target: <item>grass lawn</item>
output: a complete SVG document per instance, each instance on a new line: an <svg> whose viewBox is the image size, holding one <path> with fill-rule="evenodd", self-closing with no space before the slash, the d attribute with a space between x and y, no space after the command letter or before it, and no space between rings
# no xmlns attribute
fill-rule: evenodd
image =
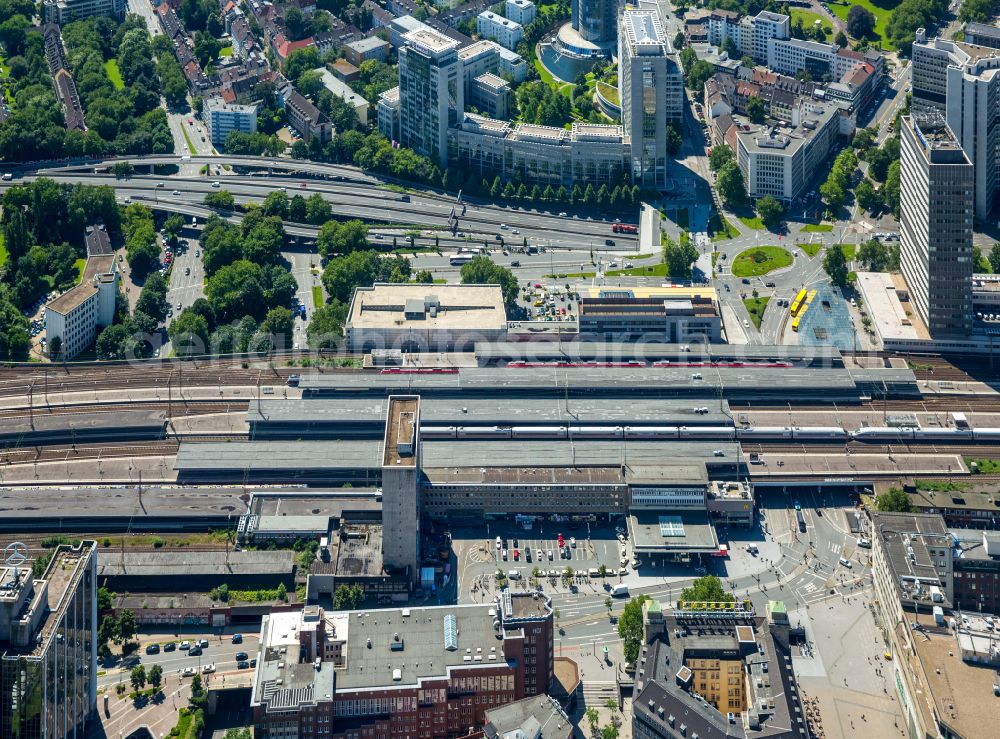
<svg viewBox="0 0 1000 739"><path fill-rule="evenodd" d="M220 58L229 57L233 56L233 48L230 44L230 46L226 46L220 49L219 56Z"/></svg>
<svg viewBox="0 0 1000 739"><path fill-rule="evenodd" d="M854 259L856 254L856 246L852 244L841 244L841 249L847 261L850 261Z"/></svg>
<svg viewBox="0 0 1000 739"><path fill-rule="evenodd" d="M748 311L751 320L759 330L770 297L759 297L757 298L751 298L743 299L743 303Z"/></svg>
<svg viewBox="0 0 1000 739"><path fill-rule="evenodd" d="M875 28L875 34L883 39L883 45L888 48L893 48L886 38L886 27L892 8L899 3L886 0L878 0L885 3L886 7L881 7L870 0L854 0L849 3L842 3L829 2L830 8L834 15L846 22L850 8L857 4L873 13L876 19Z"/></svg>
<svg viewBox="0 0 1000 739"><path fill-rule="evenodd" d="M0 269L5 265L9 258L9 253L5 245L5 241L4 237L2 233L0 233Z"/></svg>
<svg viewBox="0 0 1000 739"><path fill-rule="evenodd" d="M600 81L597 84L597 88L601 96L605 98L609 102L615 105L620 105L619 92L617 88Z"/></svg>
<svg viewBox="0 0 1000 739"><path fill-rule="evenodd" d="M712 232L711 241L721 241L739 237L739 231L722 215L717 213L713 215L708 228Z"/></svg>
<svg viewBox="0 0 1000 739"><path fill-rule="evenodd" d="M995 474L1000 472L1000 460L981 458L966 457L965 459L967 466L971 466L971 463L976 463L980 473L989 474Z"/></svg>
<svg viewBox="0 0 1000 739"><path fill-rule="evenodd" d="M977 250L975 253L978 257L977 263L973 266L976 273L992 273L993 269L987 257L982 252ZM2 261L0 261L0 266L2 266Z"/></svg>
<svg viewBox="0 0 1000 739"><path fill-rule="evenodd" d="M181 129L187 146L189 151L191 155L197 155L197 151L188 134L187 128L182 125Z"/></svg>
<svg viewBox="0 0 1000 739"><path fill-rule="evenodd" d="M77 272L77 276L74 284L79 284L82 279L83 273L85 268L86 260L85 258L81 258L74 261L74 266Z"/></svg>
<svg viewBox="0 0 1000 739"><path fill-rule="evenodd" d="M814 26L815 21L819 20L822 27L828 31L827 38L832 40L833 32L833 26L832 22L828 17L799 8L790 8L789 12L791 19L791 24L795 25L797 19L801 18L804 29L810 29Z"/></svg>
<svg viewBox="0 0 1000 739"><path fill-rule="evenodd" d="M811 258L816 256L820 251L822 247L822 243L797 243L796 246L804 252Z"/></svg>
<svg viewBox="0 0 1000 739"><path fill-rule="evenodd" d="M739 220L747 227L757 230L765 230L765 226L762 220L758 217L754 217L738 216Z"/></svg>
<svg viewBox="0 0 1000 739"><path fill-rule="evenodd" d="M123 80L116 59L111 59L105 62L104 66L107 76L115 88L119 90L124 89L125 85Z"/></svg>
<svg viewBox="0 0 1000 739"><path fill-rule="evenodd" d="M661 262L656 264L636 267L618 270L611 270L606 272L606 276L640 276L665 277L667 274L665 263Z"/></svg>
<svg viewBox="0 0 1000 739"><path fill-rule="evenodd" d="M790 266L793 261L791 253L782 247L774 246L763 246L744 250L732 262L732 274L737 277L748 277L765 275L776 269Z"/></svg>
<svg viewBox="0 0 1000 739"><path fill-rule="evenodd" d="M799 229L803 232L810 233L821 233L832 232L833 228L832 224L819 223L821 224L808 224Z"/></svg>
<svg viewBox="0 0 1000 739"><path fill-rule="evenodd" d="M323 293L322 292L322 287L318 285L314 285L311 289L313 299L314 303L314 310L315 310L324 305Z"/></svg>

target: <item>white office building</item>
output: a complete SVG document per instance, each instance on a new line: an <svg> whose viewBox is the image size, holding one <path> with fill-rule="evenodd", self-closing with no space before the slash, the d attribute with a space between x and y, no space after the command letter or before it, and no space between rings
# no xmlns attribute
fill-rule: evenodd
<svg viewBox="0 0 1000 739"><path fill-rule="evenodd" d="M683 108L683 78L680 66L671 48L657 14L646 10L635 11L627 10L623 15L619 30L618 61L619 90L624 130L631 142L631 174L634 182L643 186L663 188L666 184L667 161L668 157L666 135L668 122L681 120Z"/></svg>
<svg viewBox="0 0 1000 739"><path fill-rule="evenodd" d="M525 27L534 20L537 14L537 9L534 3L529 0L506 0L505 9L505 14L507 18Z"/></svg>
<svg viewBox="0 0 1000 739"><path fill-rule="evenodd" d="M400 141L400 88L397 86L382 93L379 97L377 108L377 119L378 129L381 134L392 142Z"/></svg>
<svg viewBox="0 0 1000 739"><path fill-rule="evenodd" d="M523 26L517 22L496 14L491 11L483 11L477 18L477 31L481 36L495 41L505 48L513 50L524 36Z"/></svg>
<svg viewBox="0 0 1000 739"><path fill-rule="evenodd" d="M45 22L55 23L62 25L78 19L100 16L109 16L120 18L124 15L128 5L127 0L45 0L43 7L43 15Z"/></svg>
<svg viewBox="0 0 1000 739"><path fill-rule="evenodd" d="M940 112L974 167L975 191L975 216L986 220L994 209L1000 181L1000 57L996 49L938 38L928 39L923 29L919 29L912 50L912 104L915 111L935 109Z"/></svg>
<svg viewBox="0 0 1000 739"><path fill-rule="evenodd" d="M81 282L46 305L46 333L47 345L50 352L57 337L60 345L59 358L69 360L94 344L98 327L111 325L114 318L118 288L119 272L110 241L104 225L88 227L85 236L88 255Z"/></svg>
<svg viewBox="0 0 1000 739"><path fill-rule="evenodd" d="M204 102L203 115L213 146L222 147L225 143L226 138L230 132L254 133L257 131L257 117L259 106L255 104L248 105L228 104L220 97L211 97Z"/></svg>
<svg viewBox="0 0 1000 739"><path fill-rule="evenodd" d="M458 42L433 30L420 29L406 34L404 44L399 51L399 73L400 87L399 104L401 144L445 167L448 159L448 129L460 123L464 110L464 84L461 61L457 53Z"/></svg>
<svg viewBox="0 0 1000 739"><path fill-rule="evenodd" d="M509 75L514 82L521 82L526 79L528 66L526 61L518 54L511 50L501 47L499 51L500 57L500 71L502 74Z"/></svg>

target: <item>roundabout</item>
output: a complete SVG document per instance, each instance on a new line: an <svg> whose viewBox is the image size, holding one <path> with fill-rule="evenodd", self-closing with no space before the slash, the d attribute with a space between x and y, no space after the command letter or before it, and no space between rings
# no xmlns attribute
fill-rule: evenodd
<svg viewBox="0 0 1000 739"><path fill-rule="evenodd" d="M736 277L758 277L768 274L773 271L791 266L793 262L792 254L786 249L776 246L759 246L742 251L734 258L731 268L732 274Z"/></svg>

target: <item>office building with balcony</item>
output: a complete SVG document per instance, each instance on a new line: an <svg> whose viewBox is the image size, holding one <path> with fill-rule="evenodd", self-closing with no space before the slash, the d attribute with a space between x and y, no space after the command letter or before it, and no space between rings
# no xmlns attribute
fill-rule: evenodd
<svg viewBox="0 0 1000 739"><path fill-rule="evenodd" d="M619 34L618 59L619 92L623 126L631 144L631 176L635 183L652 188L665 187L667 178L667 123L681 121L684 100L683 77L679 63L671 48L657 14L647 10L634 11L628 10L623 13Z"/></svg>
<svg viewBox="0 0 1000 739"><path fill-rule="evenodd" d="M974 203L973 166L953 132L937 111L904 117L901 125L900 220L900 259L902 271L909 289L909 298L932 338L966 336L971 332L973 316L972 291L972 233Z"/></svg>
<svg viewBox="0 0 1000 739"><path fill-rule="evenodd" d="M234 131L244 133L255 133L257 129L257 118L259 106L255 104L246 105L228 104L220 97L211 97L204 101L203 115L212 144L217 147L223 147L227 136Z"/></svg>
<svg viewBox="0 0 1000 739"><path fill-rule="evenodd" d="M43 575L34 580L30 561L23 561L21 551L8 548L0 567L0 736L22 739L82 739L96 725L97 675L97 608L96 543L84 540L75 546L61 545L56 548Z"/></svg>

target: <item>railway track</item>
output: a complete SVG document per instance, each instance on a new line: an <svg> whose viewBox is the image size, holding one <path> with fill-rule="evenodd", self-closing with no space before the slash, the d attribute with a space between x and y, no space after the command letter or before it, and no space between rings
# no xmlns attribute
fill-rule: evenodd
<svg viewBox="0 0 1000 739"><path fill-rule="evenodd" d="M214 441L247 441L246 434L219 434L221 435L186 436L181 439L167 439L156 441L146 441L134 444L107 445L101 443L87 444L39 446L10 450L0 450L0 470L4 466L45 462L64 462L101 459L102 460L121 459L133 457L171 455L176 454L181 441Z"/></svg>
<svg viewBox="0 0 1000 739"><path fill-rule="evenodd" d="M744 452L811 454L833 453L842 454L848 450L852 453L885 454L918 454L935 453L987 458L1000 457L1000 444L990 444L972 445L959 443L955 444L938 441L912 444L859 442L853 441L839 444L789 443L761 443L744 441L741 445Z"/></svg>

